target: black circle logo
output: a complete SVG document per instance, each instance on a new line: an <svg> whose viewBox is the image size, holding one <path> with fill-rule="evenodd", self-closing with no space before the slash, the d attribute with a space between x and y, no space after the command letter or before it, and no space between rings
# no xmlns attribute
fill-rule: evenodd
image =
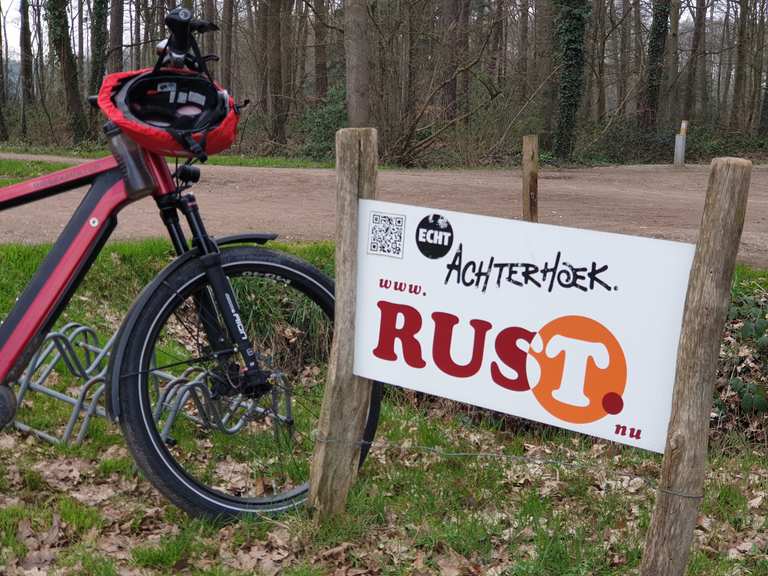
<svg viewBox="0 0 768 576"><path fill-rule="evenodd" d="M424 256L431 259L438 259L444 257L451 249L453 242L453 230L451 225L446 218L438 214L431 214L421 220L416 231L416 242L419 249Z"/></svg>

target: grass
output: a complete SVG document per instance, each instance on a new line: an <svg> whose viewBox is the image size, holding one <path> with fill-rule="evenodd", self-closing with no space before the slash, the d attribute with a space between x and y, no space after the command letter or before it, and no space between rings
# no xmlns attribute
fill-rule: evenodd
<svg viewBox="0 0 768 576"><path fill-rule="evenodd" d="M69 167L71 164L39 161L28 161L0 159L0 188L6 186L31 178L39 176Z"/></svg>
<svg viewBox="0 0 768 576"><path fill-rule="evenodd" d="M221 166L233 166L265 168L334 168L334 162L320 162L305 158L295 157L263 156L249 156L233 154L225 154L210 157L207 164ZM68 157L83 159L92 159L99 158L109 155L110 151L103 147L77 147L73 148L53 147L25 146L2 144L0 148L0 152L22 154L46 155Z"/></svg>
<svg viewBox="0 0 768 576"><path fill-rule="evenodd" d="M660 471L660 457L622 446L604 446L589 438L542 426L506 420L444 402L419 402L413 394L390 388L383 409L379 436L387 443L375 447L349 497L349 513L319 525L305 509L273 519L253 519L231 527L191 520L161 499L135 471L117 428L99 419L83 447L56 447L14 435L17 445L13 451L0 450L0 498L15 497L17 502L0 506L0 568L29 554L28 545L19 536L21 523L28 521L36 534L44 534L58 514L63 526L51 572L105 576L131 571L155 576L178 573L214 576L239 576L268 571L270 561L288 576L312 576L332 573L340 565L388 576L427 573L491 572L508 576L616 576L637 573L653 506L654 486ZM707 531L698 530L688 576L768 575L765 544L759 537L768 529L768 498L756 504L755 495L768 492L765 446L750 443L738 430L714 440L701 515L709 522ZM114 330L139 291L172 257L170 245L163 240L109 243L64 314L65 318L95 325L103 337ZM0 245L0 318L6 313L49 247L45 246ZM275 248L295 254L332 273L333 243L273 244ZM65 416L58 404L36 398L23 414L40 425L57 427ZM70 488L55 487L41 462L64 464L76 460L84 467ZM768 273L740 266L734 295L768 288ZM86 505L69 494L76 489L80 495L107 485L117 493L99 506ZM510 458L446 458L432 452L502 452ZM518 459L533 448L544 450L546 460L563 462L557 465ZM756 548L729 556L729 549L752 540ZM638 491L629 491L626 486L635 478L645 479Z"/></svg>

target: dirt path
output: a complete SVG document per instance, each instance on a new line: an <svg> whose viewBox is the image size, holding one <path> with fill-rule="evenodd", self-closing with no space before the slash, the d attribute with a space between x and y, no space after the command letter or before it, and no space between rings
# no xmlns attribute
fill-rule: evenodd
<svg viewBox="0 0 768 576"><path fill-rule="evenodd" d="M694 242L697 236L708 175L708 166L692 166L680 171L667 166L624 166L586 169L546 170L540 175L540 220L545 223ZM334 233L335 178L333 170L307 170L206 166L196 192L202 212L212 233L218 235L243 231L271 231L288 240L331 239ZM521 214L519 171L386 171L379 175L379 199L512 218ZM31 204L0 214L0 242L39 242L55 240L82 196L82 191L75 191L48 200L45 204ZM768 166L755 166L746 223L739 255L741 261L768 269ZM121 215L115 237L123 239L165 235L153 201L145 201L128 207ZM0 158L74 161L66 158L0 154Z"/></svg>

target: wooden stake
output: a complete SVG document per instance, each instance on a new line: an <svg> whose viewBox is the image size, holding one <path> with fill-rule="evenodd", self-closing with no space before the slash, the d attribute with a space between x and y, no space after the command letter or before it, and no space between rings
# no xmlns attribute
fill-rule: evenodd
<svg viewBox="0 0 768 576"><path fill-rule="evenodd" d="M711 407L722 334L730 301L731 282L744 223L752 164L745 159L721 158L712 161L707 194L698 242L690 276L678 355L671 417L660 485L657 493L655 509L647 536L641 572L643 576L682 576L685 572L689 557L698 510L703 494Z"/></svg>
<svg viewBox="0 0 768 576"><path fill-rule="evenodd" d="M522 172L523 183L522 195L523 219L529 222L538 222L538 182L539 160L539 148L538 135L527 135L523 137Z"/></svg>
<svg viewBox="0 0 768 576"><path fill-rule="evenodd" d="M353 375L357 264L358 198L371 199L375 197L377 170L377 133L374 128L342 129L336 134L337 174L337 185L335 315L333 341L323 402L318 425L317 438L310 474L310 503L323 519L344 511L349 490L356 479L360 454L360 447L370 402L371 382Z"/></svg>

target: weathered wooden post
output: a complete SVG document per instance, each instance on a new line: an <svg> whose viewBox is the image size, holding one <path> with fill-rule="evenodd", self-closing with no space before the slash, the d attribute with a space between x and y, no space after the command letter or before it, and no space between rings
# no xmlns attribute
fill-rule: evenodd
<svg viewBox="0 0 768 576"><path fill-rule="evenodd" d="M680 133L676 135L674 155L674 167L681 168L685 166L686 143L687 137L688 121L684 119L681 123Z"/></svg>
<svg viewBox="0 0 768 576"><path fill-rule="evenodd" d="M377 172L377 131L371 128L341 129L336 136L336 164L337 184L335 314L333 341L323 402L318 425L317 436L310 474L310 502L322 518L344 512L348 493L357 476L361 442L370 402L371 385L369 381L355 376L353 372L357 267L358 199L373 199L375 195Z"/></svg>
<svg viewBox="0 0 768 576"><path fill-rule="evenodd" d="M538 182L539 160L539 142L538 135L525 135L523 139L522 168L522 199L523 219L530 222L538 222Z"/></svg>
<svg viewBox="0 0 768 576"><path fill-rule="evenodd" d="M703 494L708 445L709 423L721 338L730 301L731 283L745 217L752 163L744 159L720 158L712 161L707 194L698 242L691 270L678 354L671 416L660 484L656 498L656 504L646 541L641 571L642 576L682 576L685 572L689 557L698 510Z"/></svg>

